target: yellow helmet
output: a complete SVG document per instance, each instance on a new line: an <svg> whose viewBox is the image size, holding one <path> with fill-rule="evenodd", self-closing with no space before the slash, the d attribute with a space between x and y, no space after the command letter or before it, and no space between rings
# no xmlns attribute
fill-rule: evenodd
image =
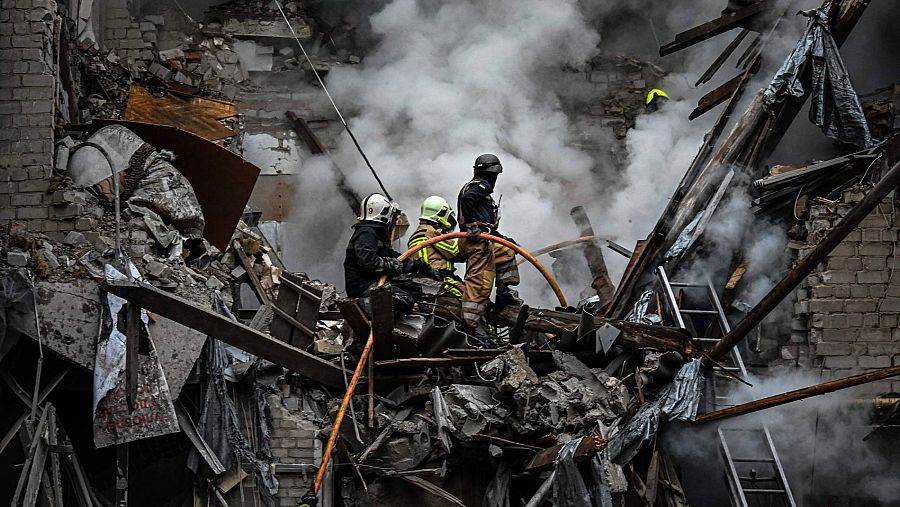
<svg viewBox="0 0 900 507"><path fill-rule="evenodd" d="M421 208L421 214L419 219L429 221L437 224L447 230L451 230L456 227L457 221L454 213L448 202L443 198L439 196L430 196L423 201Z"/></svg>
<svg viewBox="0 0 900 507"><path fill-rule="evenodd" d="M646 100L645 105L649 105L655 99L658 97L662 97L668 99L668 95L661 89L651 89L646 96Z"/></svg>

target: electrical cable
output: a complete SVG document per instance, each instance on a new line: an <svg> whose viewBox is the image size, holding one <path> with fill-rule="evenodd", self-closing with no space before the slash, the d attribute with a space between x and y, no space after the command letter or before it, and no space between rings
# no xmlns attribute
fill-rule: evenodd
<svg viewBox="0 0 900 507"><path fill-rule="evenodd" d="M293 37L311 68L323 90L338 116L344 128L347 132L378 184L383 193L388 199L393 200L356 138L332 97L319 73L301 42L283 9L279 0L274 0Z"/></svg>

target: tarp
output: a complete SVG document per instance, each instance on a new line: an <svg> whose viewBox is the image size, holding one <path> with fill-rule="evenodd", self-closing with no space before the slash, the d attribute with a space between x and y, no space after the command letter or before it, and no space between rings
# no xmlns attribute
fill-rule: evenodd
<svg viewBox="0 0 900 507"><path fill-rule="evenodd" d="M802 72L807 62L811 64L812 79L811 100L809 119L823 131L828 137L863 148L871 146L872 140L861 105L840 55L839 49L830 32L827 7L800 12L809 18L806 33L775 75L763 93L763 103L770 111L773 105L783 101L786 97L803 98L804 90L800 80Z"/></svg>
<svg viewBox="0 0 900 507"><path fill-rule="evenodd" d="M233 471L241 462L254 468L260 481L261 489L266 493L259 498L268 505L278 491L278 483L271 465L272 457L268 447L264 446L254 451L244 434L244 430L234 402L229 395L224 372L234 362L225 345L212 337L207 342L207 362L208 380L206 394L198 424L198 429L202 437L226 468ZM267 436L268 432L264 395L257 390L256 395L257 413L256 424L265 424L265 428L260 428L257 437ZM219 292L213 291L213 310L232 320L236 320L223 301ZM191 466L196 471L198 461L194 455L191 460Z"/></svg>
<svg viewBox="0 0 900 507"><path fill-rule="evenodd" d="M573 440L563 445L558 454L556 462L556 475L554 480L552 493L553 505L557 507L570 506L592 506L591 498L588 489L574 460L575 453L583 438Z"/></svg>
<svg viewBox="0 0 900 507"><path fill-rule="evenodd" d="M610 456L614 463L621 464L629 463L646 443L654 438L658 430L661 415L665 414L668 420L690 421L696 417L703 387L703 375L699 359L695 359L683 365L671 383L664 388L651 400L641 406L625 427L611 437L607 448Z"/></svg>
<svg viewBox="0 0 900 507"><path fill-rule="evenodd" d="M125 320L119 317L128 301L110 293L105 293L101 296L102 312L95 364L93 386L94 442L97 448L180 431L167 382L158 358L148 326L148 313L142 309L140 320L140 341L138 349L138 380L137 393L133 411L129 411L125 395L125 352L126 334L120 327ZM104 278L114 280L127 280L126 276L110 265L105 265ZM129 261L128 266L132 279L139 279L140 275L134 265Z"/></svg>

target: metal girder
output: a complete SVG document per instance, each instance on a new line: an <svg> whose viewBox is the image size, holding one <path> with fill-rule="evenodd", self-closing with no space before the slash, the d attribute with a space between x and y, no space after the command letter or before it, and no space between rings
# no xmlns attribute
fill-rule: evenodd
<svg viewBox="0 0 900 507"><path fill-rule="evenodd" d="M134 282L107 280L102 285L105 290L160 315L291 370L323 384L340 389L345 388L341 368L307 352L294 347L240 323L232 321L208 309L200 307L190 302L157 289L149 285Z"/></svg>

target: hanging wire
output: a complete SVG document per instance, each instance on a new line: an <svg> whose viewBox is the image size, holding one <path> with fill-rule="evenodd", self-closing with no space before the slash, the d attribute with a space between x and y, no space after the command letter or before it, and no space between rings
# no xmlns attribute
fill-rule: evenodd
<svg viewBox="0 0 900 507"><path fill-rule="evenodd" d="M378 184L383 193L388 199L393 200L356 138L328 90L325 84L307 52L298 37L291 23L285 13L279 0L274 0L293 37L311 68L323 90L338 116L344 128L347 132Z"/></svg>

